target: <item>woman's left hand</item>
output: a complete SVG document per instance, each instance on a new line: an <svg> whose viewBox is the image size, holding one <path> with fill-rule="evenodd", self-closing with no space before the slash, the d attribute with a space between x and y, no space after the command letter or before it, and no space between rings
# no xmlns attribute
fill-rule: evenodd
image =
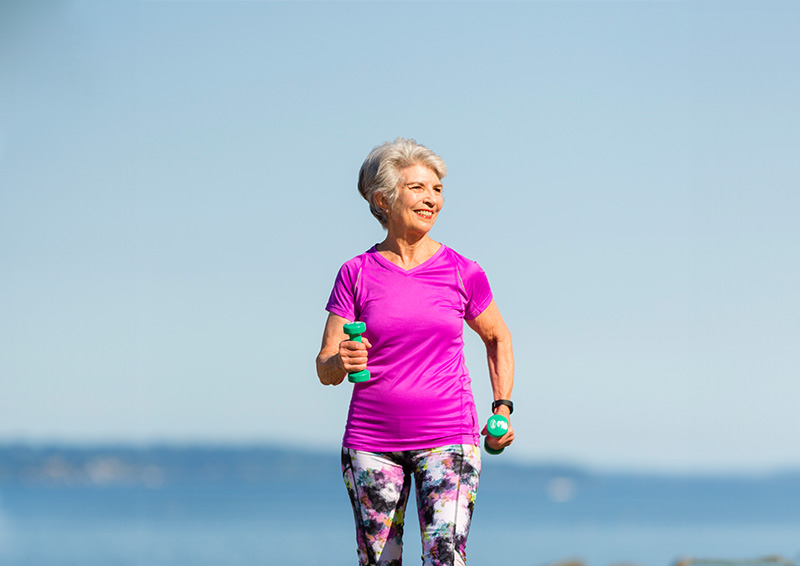
<svg viewBox="0 0 800 566"><path fill-rule="evenodd" d="M481 432L481 436L486 436L486 442L488 446L494 450L498 451L507 447L513 443L515 437L513 427L511 426L510 417L507 411L503 411L502 408L496 414L501 414L509 420L509 427L508 432L498 439L488 434L488 425L485 425Z"/></svg>

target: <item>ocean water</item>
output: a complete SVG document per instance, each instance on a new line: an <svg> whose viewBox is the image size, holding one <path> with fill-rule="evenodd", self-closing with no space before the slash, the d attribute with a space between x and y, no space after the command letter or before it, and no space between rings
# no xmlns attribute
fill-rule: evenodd
<svg viewBox="0 0 800 566"><path fill-rule="evenodd" d="M21 451L0 450L0 566L218 565L223 564L303 566L353 566L356 562L352 513L339 474L337 455L292 454L269 449L125 451ZM796 561L800 556L800 475L788 474L758 477L686 477L592 474L570 468L508 466L500 459L486 458L468 548L468 564L542 565L573 559L589 564L671 564L681 557L739 559L778 555ZM420 545L413 507L408 514L404 557L406 564L419 564Z"/></svg>

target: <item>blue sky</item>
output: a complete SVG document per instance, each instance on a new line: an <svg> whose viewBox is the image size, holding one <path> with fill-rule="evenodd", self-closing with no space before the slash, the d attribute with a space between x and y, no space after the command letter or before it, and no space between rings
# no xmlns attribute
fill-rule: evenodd
<svg viewBox="0 0 800 566"><path fill-rule="evenodd" d="M799 6L792 2L47 2L5 1L0 10L0 442L271 442L334 450L342 437L349 387L322 388L313 372L329 293L338 265L384 237L354 188L358 168L371 147L397 136L416 138L446 159L445 207L432 236L483 265L516 341L515 425L518 439L508 458L609 468L678 471L758 471L800 466L796 442L800 388L800 231L797 220L800 141ZM467 335L467 355L481 419L487 418L491 394L481 345L475 335Z"/></svg>

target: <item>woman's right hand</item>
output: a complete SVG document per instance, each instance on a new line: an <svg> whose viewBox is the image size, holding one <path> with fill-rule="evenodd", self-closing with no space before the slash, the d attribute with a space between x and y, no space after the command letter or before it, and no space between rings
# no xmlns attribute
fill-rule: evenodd
<svg viewBox="0 0 800 566"><path fill-rule="evenodd" d="M323 334L322 345L316 360L316 367L318 378L323 385L338 385L343 382L347 374L365 369L367 362L367 348L371 347L369 340L362 336L363 343L353 342L343 330L343 325L351 321L329 312Z"/></svg>
<svg viewBox="0 0 800 566"><path fill-rule="evenodd" d="M357 372L366 369L368 358L367 349L373 347L368 339L362 335L362 343L348 339L341 341L339 345L339 358L343 370L347 373Z"/></svg>

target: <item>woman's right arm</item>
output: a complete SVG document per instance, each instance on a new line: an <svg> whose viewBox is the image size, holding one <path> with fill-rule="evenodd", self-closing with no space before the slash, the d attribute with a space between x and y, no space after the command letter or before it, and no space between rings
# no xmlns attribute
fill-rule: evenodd
<svg viewBox="0 0 800 566"><path fill-rule="evenodd" d="M367 339L362 336L363 343L353 341L344 333L343 326L350 321L333 313L329 313L323 334L321 349L316 359L316 369L320 382L325 385L339 385L347 374L365 369L367 364L367 349L372 346Z"/></svg>

